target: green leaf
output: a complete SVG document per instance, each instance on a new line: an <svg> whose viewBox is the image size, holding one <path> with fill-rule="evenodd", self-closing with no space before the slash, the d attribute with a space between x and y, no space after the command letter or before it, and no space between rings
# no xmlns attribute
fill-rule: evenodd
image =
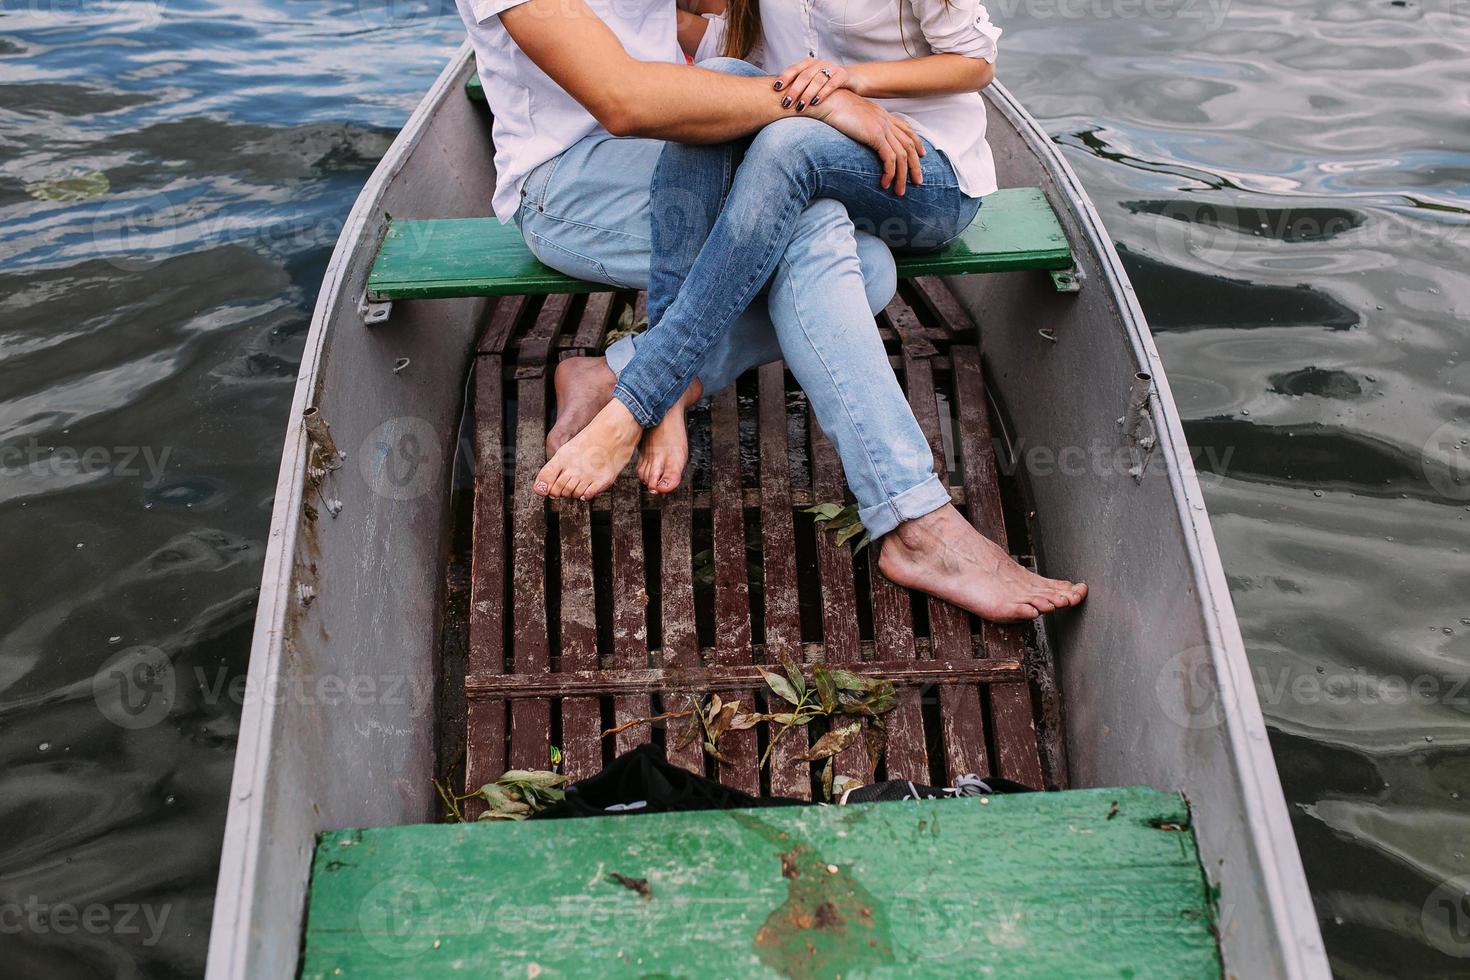
<svg viewBox="0 0 1470 980"><path fill-rule="evenodd" d="M816 515L818 520L822 522L830 521L839 515L843 509L843 505L833 502L827 502L806 508L803 512Z"/></svg>
<svg viewBox="0 0 1470 980"><path fill-rule="evenodd" d="M864 677L846 670L838 669L829 669L827 673L838 689L845 691L853 691L858 692L868 690L874 683L872 679Z"/></svg>
<svg viewBox="0 0 1470 980"><path fill-rule="evenodd" d="M818 664L813 667L813 679L824 712L830 714L835 710L837 703L837 686L831 675L823 665Z"/></svg>
<svg viewBox="0 0 1470 980"><path fill-rule="evenodd" d="M792 686L803 700L806 693L806 681L801 670L787 652L783 650L779 656L780 661Z"/></svg>
<svg viewBox="0 0 1470 980"><path fill-rule="evenodd" d="M835 759L829 756L823 769L822 776L822 782L823 798L828 801L832 800L833 796L834 764Z"/></svg>
<svg viewBox="0 0 1470 980"><path fill-rule="evenodd" d="M794 706L800 704L801 698L788 679L765 669L761 667L757 667L767 684L774 693Z"/></svg>
<svg viewBox="0 0 1470 980"><path fill-rule="evenodd" d="M565 775L548 771L530 770L507 770L498 781L502 784L522 784L536 789L563 785L568 780Z"/></svg>
<svg viewBox="0 0 1470 980"><path fill-rule="evenodd" d="M836 544L841 545L857 535L865 532L864 526L860 523L854 523L845 527L841 530L837 532L835 540Z"/></svg>

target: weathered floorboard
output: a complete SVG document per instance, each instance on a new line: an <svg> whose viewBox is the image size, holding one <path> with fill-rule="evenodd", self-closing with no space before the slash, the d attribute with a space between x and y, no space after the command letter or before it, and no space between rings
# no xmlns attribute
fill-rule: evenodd
<svg viewBox="0 0 1470 980"><path fill-rule="evenodd" d="M550 671L549 639L546 607L545 554L547 533L546 499L533 493L534 479L545 460L547 374L544 369L545 360L566 312L569 299L567 295L548 295L531 330L522 338L518 354L516 447L512 534L513 656L516 671L527 673ZM544 769L548 764L551 711L549 699L513 703L511 715L510 763L513 768Z"/></svg>
<svg viewBox="0 0 1470 980"><path fill-rule="evenodd" d="M968 346L953 348L956 393L960 418L961 450L964 457L969 519L981 533L1009 551L998 486L996 465L978 349ZM988 695L997 752L996 769L1000 776L1040 789L1043 782L1030 687L1024 684L991 686ZM1021 626L986 623L983 628L985 656L1024 661L1026 651Z"/></svg>
<svg viewBox="0 0 1470 980"><path fill-rule="evenodd" d="M662 656L660 663L667 668L697 669L701 664L697 631L693 585L692 524L692 492L687 474L673 493L662 497L660 515ZM699 774L704 773L704 755L701 739L684 737L685 727L677 724L667 727L665 747L669 761ZM665 700L665 710L687 710L690 697Z"/></svg>
<svg viewBox="0 0 1470 980"><path fill-rule="evenodd" d="M506 598L505 452L502 413L502 364L499 356L481 356L476 361L476 417L474 422L476 469L472 525L471 588L467 666L470 672L504 672L504 641ZM494 780L506 767L507 706L504 701L470 702L467 712L466 793Z"/></svg>
<svg viewBox="0 0 1470 980"><path fill-rule="evenodd" d="M646 609L649 599L646 589L641 515L636 477L631 466L625 468L610 492L613 496L612 546L613 571L613 665L619 669L647 669L648 656ZM616 726L650 715L650 699L646 694L621 696L614 699L614 718ZM621 753L649 740L648 726L636 726L615 736L615 752Z"/></svg>
<svg viewBox="0 0 1470 980"><path fill-rule="evenodd" d="M951 783L962 774L988 774L990 769L985 745L984 724L978 687L942 688L939 692L941 739L944 750L945 773ZM934 455L936 473L947 483L946 468L933 374L927 359L913 356L905 344L905 373L909 401ZM969 614L949 603L931 596L927 599L932 654L936 659L949 660L973 657ZM890 309L902 303L896 299Z"/></svg>
<svg viewBox="0 0 1470 980"><path fill-rule="evenodd" d="M738 434L738 401L733 385L714 396L711 414L713 555L715 579L715 604L716 653L718 665L732 666L751 663L751 618ZM752 729L729 733L721 743L721 752L730 762L719 764L720 781L756 796L760 791L757 733ZM755 706L752 690L720 692L725 699L738 698L747 706Z"/></svg>
<svg viewBox="0 0 1470 980"><path fill-rule="evenodd" d="M835 535L817 528L818 570L822 595L823 639L826 663L836 666L858 664L861 658L859 625L851 544L836 544ZM818 503L846 503L846 494L839 461L834 448L812 416L809 420L809 441L811 448L813 496ZM836 773L864 783L872 782L875 766L864 740L856 741L836 757Z"/></svg>
<svg viewBox="0 0 1470 980"><path fill-rule="evenodd" d="M802 658L794 524L791 500L791 472L789 459L784 365L778 361L759 368L759 420L762 547L766 651L772 668L779 670L782 656L800 665ZM786 732L771 750L770 783L773 795L805 799L811 798L810 764L799 759L809 748L806 726L797 726Z"/></svg>

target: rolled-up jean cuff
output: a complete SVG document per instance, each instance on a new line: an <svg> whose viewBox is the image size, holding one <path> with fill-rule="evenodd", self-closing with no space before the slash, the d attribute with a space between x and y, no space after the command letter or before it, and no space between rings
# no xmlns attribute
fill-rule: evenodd
<svg viewBox="0 0 1470 980"><path fill-rule="evenodd" d="M636 348L634 336L625 336L606 348L605 354L607 366L615 376L620 375L634 355Z"/></svg>
<svg viewBox="0 0 1470 980"><path fill-rule="evenodd" d="M922 517L950 503L950 495L936 475L932 475L922 483L898 494L881 503L860 509L859 516L870 536L876 539L894 529L902 522Z"/></svg>
<svg viewBox="0 0 1470 980"><path fill-rule="evenodd" d="M662 417L654 417L635 396L632 392L619 381L614 387L613 396L624 405L644 429L651 428L658 424Z"/></svg>

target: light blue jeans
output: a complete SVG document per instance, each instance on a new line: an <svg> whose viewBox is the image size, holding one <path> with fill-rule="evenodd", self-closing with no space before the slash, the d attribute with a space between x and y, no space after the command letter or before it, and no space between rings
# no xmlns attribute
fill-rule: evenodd
<svg viewBox="0 0 1470 980"><path fill-rule="evenodd" d="M751 367L783 358L804 391L821 427L836 448L865 525L874 538L947 504L950 498L933 470L933 457L894 374L872 318L893 296L897 282L892 256L881 240L857 232L844 207L833 200L814 200L800 214L763 300L751 304L709 350L697 374L708 394L722 389ZM532 252L544 263L569 275L628 289L647 289L651 257L650 180L665 146L664 141L599 134L587 137L530 173L515 220ZM635 354L640 336L617 342L607 350L609 368L619 374Z"/></svg>
<svg viewBox="0 0 1470 980"><path fill-rule="evenodd" d="M750 138L703 146L667 142L652 180L652 264L648 297L649 331L619 377L615 395L646 428L658 423L694 379L707 351L770 279L802 212L813 199L829 198L843 204L857 228L875 235L896 250L920 252L939 250L967 229L982 203L964 193L949 159L925 139L926 155L921 158L923 184L910 183L902 197L879 185L884 168L878 155L820 120L794 115L768 125ZM731 74L760 75L763 71L739 59L717 58L702 62L700 67Z"/></svg>

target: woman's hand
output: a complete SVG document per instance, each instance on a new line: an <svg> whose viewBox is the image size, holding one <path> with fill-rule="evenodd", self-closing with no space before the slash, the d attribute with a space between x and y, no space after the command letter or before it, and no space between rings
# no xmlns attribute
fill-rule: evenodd
<svg viewBox="0 0 1470 980"><path fill-rule="evenodd" d="M793 64L782 72L774 86L777 91L785 92L782 107L794 107L797 112L808 106L816 106L833 92L843 88L857 91L852 74L844 66L822 59L808 58Z"/></svg>
<svg viewBox="0 0 1470 980"><path fill-rule="evenodd" d="M879 186L886 190L891 188L896 195L903 196L908 183L923 184L920 158L926 152L921 139L906 120L891 113L869 100L849 91L838 90L830 99L823 99L812 115L877 153L884 167Z"/></svg>

